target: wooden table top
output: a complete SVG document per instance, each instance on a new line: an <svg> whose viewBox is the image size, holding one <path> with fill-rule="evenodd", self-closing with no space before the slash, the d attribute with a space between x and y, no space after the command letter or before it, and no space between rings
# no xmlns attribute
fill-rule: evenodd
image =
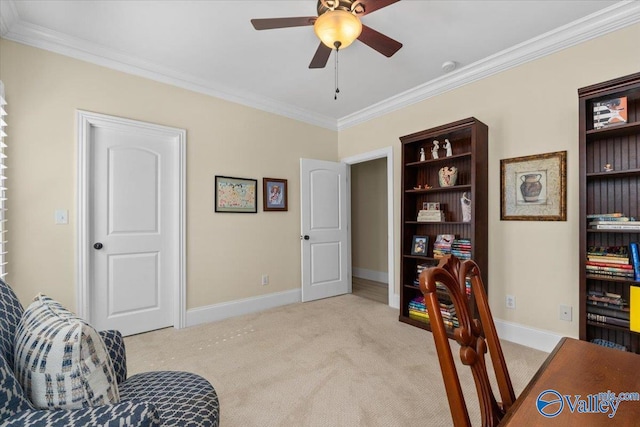
<svg viewBox="0 0 640 427"><path fill-rule="evenodd" d="M613 349L570 338L563 338L548 357L499 425L504 426L577 426L581 427L604 426L640 426L640 355ZM629 393L625 398L630 400L610 403L609 393ZM550 416L542 415L541 411Z"/></svg>

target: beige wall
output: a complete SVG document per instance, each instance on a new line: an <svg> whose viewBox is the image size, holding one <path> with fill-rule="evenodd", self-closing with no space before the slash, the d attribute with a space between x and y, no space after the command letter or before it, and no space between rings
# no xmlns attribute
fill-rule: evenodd
<svg viewBox="0 0 640 427"><path fill-rule="evenodd" d="M187 306L191 308L256 296L300 287L300 260L299 159L303 157L337 161L337 133L321 128L186 90L141 78L16 43L0 40L0 78L5 84L9 118L8 154L10 246L8 279L24 303L38 292L45 292L70 307L75 307L76 169L77 157L75 123L75 110L80 109L187 129ZM289 179L289 211L239 215L213 213L213 180L215 174L253 178L271 177ZM59 208L70 209L70 225L54 225L54 211ZM260 286L261 274L270 274L270 285ZM257 202L262 205L261 191Z"/></svg>
<svg viewBox="0 0 640 427"><path fill-rule="evenodd" d="M389 146L394 147L395 171L394 183L396 230L400 230L400 136L472 116L486 123L489 129L489 294L495 317L536 328L577 336L578 274L578 111L577 88L640 71L640 23L630 27L523 65L405 108L339 133L339 156L343 158ZM540 222L500 221L500 159L550 152L562 150L568 151L567 222ZM558 321L559 304L571 304L574 308L574 322ZM516 295L516 310L504 309L505 294ZM395 251L399 254L400 233L396 233ZM400 275L399 262L396 255L396 270Z"/></svg>
<svg viewBox="0 0 640 427"><path fill-rule="evenodd" d="M388 272L387 231L387 183L386 158L374 160L351 165L351 209L352 267L360 269L364 269L384 273Z"/></svg>
<svg viewBox="0 0 640 427"><path fill-rule="evenodd" d="M630 27L515 68L338 133L260 111L0 39L0 78L5 82L10 116L9 159L10 281L24 301L43 290L70 306L75 306L75 238L76 136L73 122L76 108L187 129L187 281L188 307L192 308L300 287L299 214L299 157L336 160L390 146L394 147L394 193L395 229L399 231L400 136L474 115L489 126L489 294L496 318L568 335L577 335L578 323L558 321L558 304L578 305L578 203L577 88L639 71L640 23ZM568 150L567 222L500 221L499 159L561 150ZM284 213L260 213L256 215L213 214L212 180L215 174L259 178L266 176L289 179L290 212ZM70 225L63 226L52 223L56 208L70 209ZM517 296L517 310L504 310L504 296L508 293ZM270 274L271 284L262 288L259 275ZM396 233L395 250L399 254L399 233ZM401 275L396 255L396 280Z"/></svg>

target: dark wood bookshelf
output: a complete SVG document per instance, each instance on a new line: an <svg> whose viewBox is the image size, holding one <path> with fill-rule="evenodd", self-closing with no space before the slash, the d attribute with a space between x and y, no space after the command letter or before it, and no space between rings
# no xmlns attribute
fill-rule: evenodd
<svg viewBox="0 0 640 427"><path fill-rule="evenodd" d="M413 283L417 278L417 267L422 264L436 265L439 260L433 257L433 244L438 234L452 234L459 238L471 239L472 258L479 266L482 273L484 284L488 288L488 200L488 127L473 117L401 137L402 155L401 187L403 191L401 202L401 280L399 321L430 331L429 324L409 317L409 304L412 299L421 295L420 288ZM447 220L438 222L419 222L416 217L424 202L439 202ZM446 166L454 166L459 170L456 185L447 187L440 187L438 183L438 170ZM413 235L430 236L426 256L410 255ZM471 194L471 222L462 222L462 210L460 200L465 192ZM431 159L431 149L434 139L440 142L439 158ZM452 155L446 158L442 145L445 138L450 140L452 148ZM427 159L420 162L420 148L424 149ZM431 188L416 189L416 186L428 184ZM448 329L450 337L454 330Z"/></svg>
<svg viewBox="0 0 640 427"><path fill-rule="evenodd" d="M579 289L579 335L582 340L604 339L624 346L630 351L640 354L640 334L620 326L595 321L587 319L587 292L594 290L619 294L629 302L630 286L640 286L640 282L630 279L604 275L590 274L586 272L587 250L588 246L627 246L632 242L640 242L640 229L618 229L606 230L589 228L588 214L621 212L626 216L640 218L640 72L616 79L579 89L579 194L580 198ZM594 129L594 103L621 97L627 97L627 122L609 125L598 129ZM612 165L613 171L604 171L604 164Z"/></svg>

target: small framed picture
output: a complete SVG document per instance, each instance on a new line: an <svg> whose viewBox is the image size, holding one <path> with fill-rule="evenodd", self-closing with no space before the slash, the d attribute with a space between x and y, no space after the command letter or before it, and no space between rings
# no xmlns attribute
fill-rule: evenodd
<svg viewBox="0 0 640 427"><path fill-rule="evenodd" d="M214 193L215 199L215 212L250 213L257 213L257 180L252 179L221 176L215 175L215 189Z"/></svg>
<svg viewBox="0 0 640 427"><path fill-rule="evenodd" d="M288 206L287 181L286 179L267 178L263 178L263 211L288 211Z"/></svg>
<svg viewBox="0 0 640 427"><path fill-rule="evenodd" d="M415 235L413 238L411 249L411 254L413 255L426 256L429 238L428 236L421 236Z"/></svg>
<svg viewBox="0 0 640 427"><path fill-rule="evenodd" d="M440 210L440 203L438 202L423 202L423 210Z"/></svg>

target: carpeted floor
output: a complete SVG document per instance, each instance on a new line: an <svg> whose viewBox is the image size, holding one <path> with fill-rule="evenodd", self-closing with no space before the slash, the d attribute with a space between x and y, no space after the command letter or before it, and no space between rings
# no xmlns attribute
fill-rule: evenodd
<svg viewBox="0 0 640 427"><path fill-rule="evenodd" d="M279 426L323 427L378 426L451 426L451 418L432 337L429 332L398 322L398 311L380 303L353 295L345 295L307 303L300 303L181 330L165 329L126 338L129 374L152 370L184 370L197 373L210 380L219 394L221 410L221 427ZM519 394L548 354L504 341L503 347L516 393ZM472 421L476 425L479 418L475 390L469 369L459 364L459 373L463 380Z"/></svg>

